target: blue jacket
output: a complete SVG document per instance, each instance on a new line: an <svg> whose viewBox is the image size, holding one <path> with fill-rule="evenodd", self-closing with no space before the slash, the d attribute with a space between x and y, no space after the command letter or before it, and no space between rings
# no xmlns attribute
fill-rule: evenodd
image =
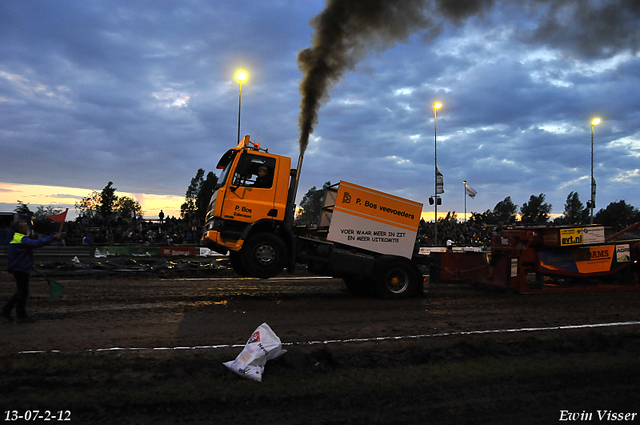
<svg viewBox="0 0 640 425"><path fill-rule="evenodd" d="M33 249L36 248L41 247L49 243L54 239L53 235L38 240L30 239L26 235L19 233L15 233L13 239L10 243L8 249L8 270L29 273L31 272L33 265Z"/></svg>

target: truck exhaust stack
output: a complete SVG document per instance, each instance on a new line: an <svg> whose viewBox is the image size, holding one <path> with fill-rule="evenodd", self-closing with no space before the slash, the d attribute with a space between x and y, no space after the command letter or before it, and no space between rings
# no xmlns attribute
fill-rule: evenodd
<svg viewBox="0 0 640 425"><path fill-rule="evenodd" d="M303 158L304 155L301 153L299 157L296 170L291 170L291 174L293 178L290 184L290 188L288 196L286 211L285 224L289 229L293 229L293 223L295 215L295 200L297 196L297 192L301 173ZM293 173L295 171L295 176Z"/></svg>

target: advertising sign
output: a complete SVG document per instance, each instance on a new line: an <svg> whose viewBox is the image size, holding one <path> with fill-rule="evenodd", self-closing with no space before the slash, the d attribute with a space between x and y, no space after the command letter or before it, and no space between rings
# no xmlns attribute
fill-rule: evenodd
<svg viewBox="0 0 640 425"><path fill-rule="evenodd" d="M346 182L341 181L339 186L328 234L327 239L336 242L376 252L401 256L411 258L416 235L422 209L422 204Z"/></svg>
<svg viewBox="0 0 640 425"><path fill-rule="evenodd" d="M618 263L628 262L631 260L631 256L630 245L628 244L623 244L621 245L616 245L616 259Z"/></svg>
<svg viewBox="0 0 640 425"><path fill-rule="evenodd" d="M605 234L603 225L596 227L585 227L583 230L583 244L600 244L604 243L605 239Z"/></svg>
<svg viewBox="0 0 640 425"><path fill-rule="evenodd" d="M600 244L604 243L605 240L604 227L600 226L594 227L566 228L560 229L560 245L563 246ZM545 243L552 244L553 233L547 232L545 235Z"/></svg>
<svg viewBox="0 0 640 425"><path fill-rule="evenodd" d="M93 255L97 258L105 258L111 256L137 256L142 257L155 256L159 254L159 250L157 247L141 246L97 246Z"/></svg>
<svg viewBox="0 0 640 425"><path fill-rule="evenodd" d="M585 274L606 272L610 271L616 250L616 245L607 245L603 246L597 246L574 249L566 251L544 251L540 252L540 268L543 270L556 271Z"/></svg>
<svg viewBox="0 0 640 425"><path fill-rule="evenodd" d="M193 256L195 253L195 247L176 247L170 246L168 247L160 247L160 256Z"/></svg>
<svg viewBox="0 0 640 425"><path fill-rule="evenodd" d="M567 229L560 229L560 236L561 246L578 245L582 245L583 241L583 228L571 228Z"/></svg>

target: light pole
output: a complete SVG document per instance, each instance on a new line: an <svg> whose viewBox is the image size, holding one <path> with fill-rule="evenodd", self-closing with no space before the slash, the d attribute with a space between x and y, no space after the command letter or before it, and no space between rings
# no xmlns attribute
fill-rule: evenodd
<svg viewBox="0 0 640 425"><path fill-rule="evenodd" d="M466 179L464 182L463 180L464 188L464 196L463 194L464 200L464 212L465 222L467 221L466 206L466 199L467 193L466 186L467 188L466 182L467 184Z"/></svg>
<svg viewBox="0 0 640 425"><path fill-rule="evenodd" d="M441 102L436 102L433 104L434 116L434 164L435 172L434 189L435 197L434 195L435 214L434 219L435 223L434 230L434 245L438 247L438 230L437 226L438 196L438 179L437 156L437 110L443 106Z"/></svg>
<svg viewBox="0 0 640 425"><path fill-rule="evenodd" d="M595 193L594 168L594 126L601 123L601 118L594 118L591 122L591 196L589 205L590 209L590 224L593 224L594 216L593 218L593 213L595 206Z"/></svg>
<svg viewBox="0 0 640 425"><path fill-rule="evenodd" d="M238 81L239 85L239 96L238 119L238 127L237 142L239 145L240 141L240 130L241 108L241 91L242 83L246 80L248 76L247 72L243 70L239 70L236 74L236 80Z"/></svg>

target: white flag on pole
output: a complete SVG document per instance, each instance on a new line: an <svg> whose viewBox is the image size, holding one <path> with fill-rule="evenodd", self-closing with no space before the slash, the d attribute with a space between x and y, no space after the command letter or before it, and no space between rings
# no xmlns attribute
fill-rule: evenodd
<svg viewBox="0 0 640 425"><path fill-rule="evenodd" d="M471 197L471 198L475 198L477 191L472 188L465 183L465 193Z"/></svg>

